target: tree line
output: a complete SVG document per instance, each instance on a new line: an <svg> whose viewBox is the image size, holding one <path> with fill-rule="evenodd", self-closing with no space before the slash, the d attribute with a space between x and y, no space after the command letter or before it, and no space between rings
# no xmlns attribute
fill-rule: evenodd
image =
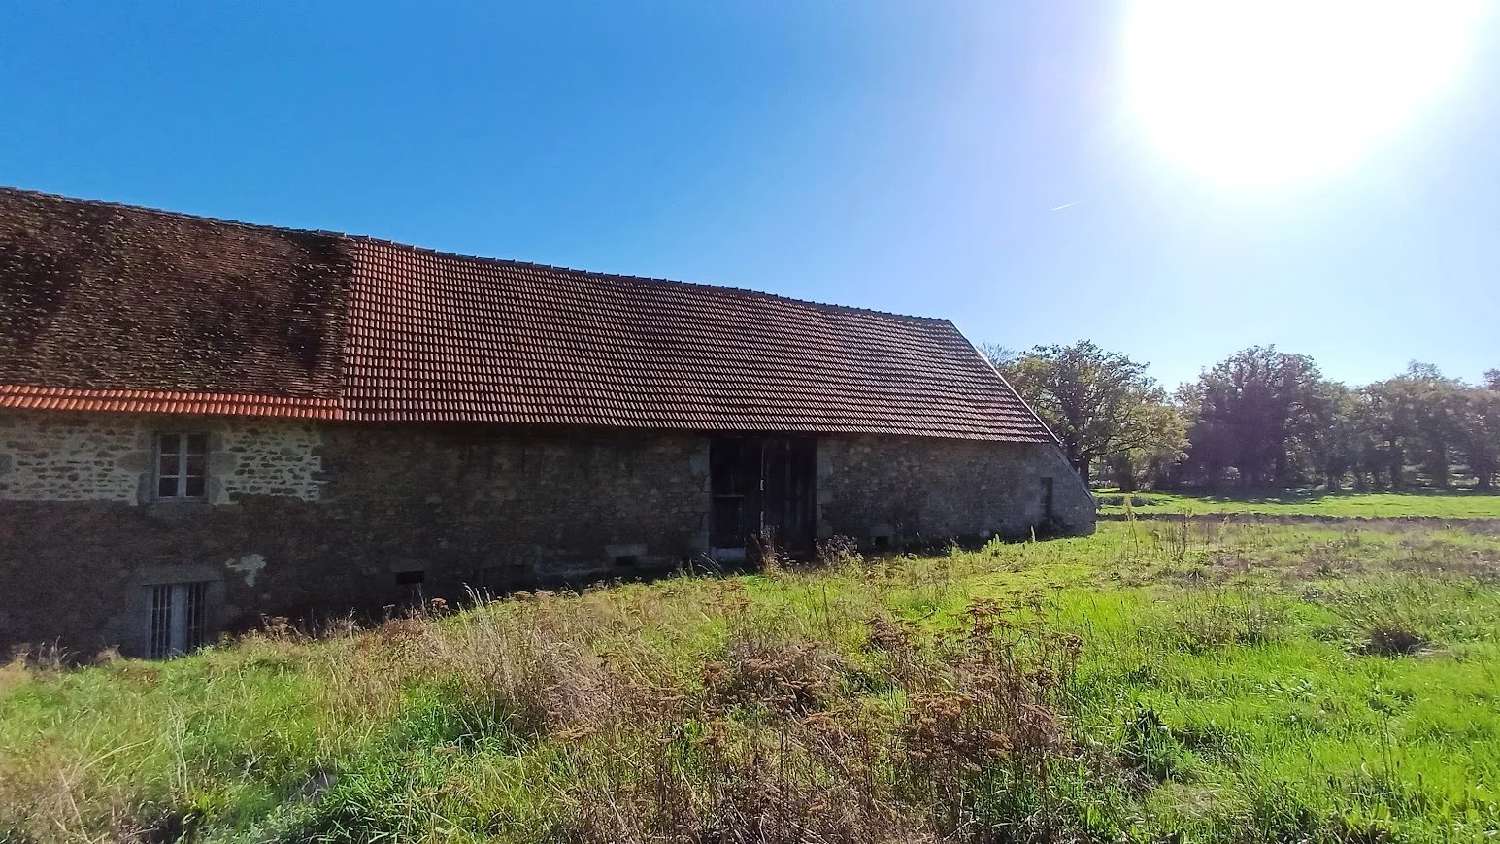
<svg viewBox="0 0 1500 844"><path fill-rule="evenodd" d="M1465 486L1492 491L1500 474L1500 369L1489 370L1480 385L1445 376L1432 364L1413 362L1405 372L1372 384L1355 387L1325 378L1313 358L1262 346L1242 350L1202 371L1198 379L1170 393L1148 374L1147 365L1084 340L1068 346L1038 346L1020 353L992 345L981 350L1059 438L1070 462L1086 481L1127 488L1351 488L1359 490Z"/></svg>

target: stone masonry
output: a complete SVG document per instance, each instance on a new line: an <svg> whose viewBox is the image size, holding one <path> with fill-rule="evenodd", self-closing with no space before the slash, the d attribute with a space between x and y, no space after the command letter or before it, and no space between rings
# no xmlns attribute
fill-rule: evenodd
<svg viewBox="0 0 1500 844"><path fill-rule="evenodd" d="M505 590L608 576L637 576L668 570L708 551L710 505L709 434L689 432L447 425L317 425L299 422L43 412L0 412L0 653L20 643L57 642L83 657L111 645L135 655L146 650L150 586L174 583L205 583L210 603L208 625L215 630L250 626L263 615L308 616L374 612L425 596L462 597L468 589ZM1046 521L1041 477L1052 477L1052 524L1073 533L1092 529L1092 502L1054 447L898 437L827 436L819 438L817 484L819 535L848 534L867 546L1023 534ZM209 435L208 484L203 501L154 500L154 435L165 432Z"/></svg>
<svg viewBox="0 0 1500 844"><path fill-rule="evenodd" d="M819 536L839 534L855 537L865 546L986 539L996 535L1012 538L1026 537L1033 530L1071 533L1091 532L1094 521L1094 502L1058 449L1040 445L876 436L828 436L819 439L818 460ZM1051 478L1051 513L1045 512L1043 478Z"/></svg>
<svg viewBox="0 0 1500 844"><path fill-rule="evenodd" d="M30 413L0 413L0 500L27 501L104 501L145 504L150 498L155 434L175 431L208 433L210 442L208 501L223 504L247 495L273 495L316 501L320 491L319 431L312 425L183 418L164 422L136 415Z"/></svg>

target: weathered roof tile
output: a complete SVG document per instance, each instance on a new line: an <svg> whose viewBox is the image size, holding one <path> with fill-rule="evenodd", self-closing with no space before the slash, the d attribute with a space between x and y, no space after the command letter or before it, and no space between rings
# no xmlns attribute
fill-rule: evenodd
<svg viewBox="0 0 1500 844"><path fill-rule="evenodd" d="M1050 442L1050 434L950 322L800 301L763 293L440 253L363 237L281 229L0 189L0 386L0 407L281 416L362 422L474 422L800 432L859 432L1034 442Z"/></svg>

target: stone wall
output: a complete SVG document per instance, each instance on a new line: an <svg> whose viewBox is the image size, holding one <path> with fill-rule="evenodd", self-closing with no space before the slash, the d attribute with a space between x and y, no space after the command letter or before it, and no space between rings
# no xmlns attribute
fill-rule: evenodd
<svg viewBox="0 0 1500 844"><path fill-rule="evenodd" d="M708 438L697 434L555 429L523 430L468 426L426 427L351 427L330 428L325 434L324 459L330 479L324 498L331 514L364 522L363 565L395 570L427 570L447 581L472 576L499 587L670 567L701 552L708 543Z"/></svg>
<svg viewBox="0 0 1500 844"><path fill-rule="evenodd" d="M469 587L499 591L612 576L649 576L701 556L709 544L709 434L480 426L310 425L291 422L0 412L0 655L18 642L59 641L82 655L116 643L128 654L145 651L150 585L206 582L212 601L212 628L252 625L262 615L375 612L424 596L462 597ZM1022 534L1044 521L1040 477L1053 477L1053 521L1070 532L1092 529L1092 502L1054 448L901 438L841 437L821 438L818 450L819 533L852 535L867 544ZM159 431L207 432L210 439L208 494L200 501L153 501L153 435Z"/></svg>
<svg viewBox="0 0 1500 844"><path fill-rule="evenodd" d="M994 536L1021 537L1037 532L1090 533L1094 526L1094 503L1086 488L1056 447L1038 445L870 436L831 436L820 438L818 456L819 535L848 535L868 546L984 539ZM1051 478L1051 513L1046 512L1043 478Z"/></svg>
<svg viewBox="0 0 1500 844"><path fill-rule="evenodd" d="M267 495L296 498L307 501L319 500L323 484L321 455L322 437L318 427L305 423L246 421L209 425L211 457L208 476L210 496L217 503L232 502L246 496Z"/></svg>
<svg viewBox="0 0 1500 844"><path fill-rule="evenodd" d="M209 437L210 458L206 499L214 503L231 503L243 495L275 495L315 501L321 492L320 431L310 424L182 417L166 421L144 415L76 414L37 412L0 412L0 501L110 501L131 504L149 503L153 497L152 474L156 433L206 433Z"/></svg>
<svg viewBox="0 0 1500 844"><path fill-rule="evenodd" d="M331 426L320 428L286 422L172 419L167 425L149 418L32 413L0 415L0 539L0 655L19 642L58 641L83 655L117 643L129 655L146 650L148 586L164 583L207 582L213 602L212 626L233 628L253 623L262 615L370 612L427 596L461 597L469 587L503 590L610 576L645 575L675 566L707 547L708 439L701 435L502 429L467 426ZM151 499L152 435L157 430L210 432L209 494L201 501ZM67 472L82 462L89 467L72 480Z"/></svg>
<svg viewBox="0 0 1500 844"><path fill-rule="evenodd" d="M149 443L135 418L32 413L20 414L0 412L0 500L63 501L106 501L135 502L141 477L150 464Z"/></svg>

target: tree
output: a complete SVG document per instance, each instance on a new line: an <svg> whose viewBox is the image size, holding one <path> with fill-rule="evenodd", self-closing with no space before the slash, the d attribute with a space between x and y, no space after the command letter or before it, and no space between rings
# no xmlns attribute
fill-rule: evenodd
<svg viewBox="0 0 1500 844"><path fill-rule="evenodd" d="M1492 391L1500 391L1500 369L1492 369L1485 372L1484 377L1486 388Z"/></svg>
<svg viewBox="0 0 1500 844"><path fill-rule="evenodd" d="M1327 399L1320 372L1311 357L1278 352L1274 346L1255 347L1236 353L1202 374L1197 385L1186 394L1197 401L1197 416L1188 432L1189 459L1202 481L1212 485L1224 480L1230 467L1236 470L1241 487L1293 486L1307 474L1307 444L1318 425L1316 410Z"/></svg>
<svg viewBox="0 0 1500 844"><path fill-rule="evenodd" d="M1470 472L1475 478L1477 488L1488 491L1494 489L1496 476L1500 473L1500 388L1468 389L1465 394L1466 403L1460 424L1459 449L1463 456Z"/></svg>
<svg viewBox="0 0 1500 844"><path fill-rule="evenodd" d="M1384 423L1379 402L1368 386L1349 390L1348 403L1343 405L1344 415L1340 421L1348 438L1349 456L1352 460L1348 468L1355 490L1383 487L1381 479L1391 462L1387 454L1386 443L1382 436Z"/></svg>
<svg viewBox="0 0 1500 844"><path fill-rule="evenodd" d="M1406 470L1408 448L1413 448L1416 435L1416 407L1418 399L1408 382L1395 378L1369 385L1362 391L1367 401L1366 429L1374 444L1364 458L1377 486L1399 489L1407 485ZM1383 474L1385 482L1380 482Z"/></svg>
<svg viewBox="0 0 1500 844"><path fill-rule="evenodd" d="M1174 473L1184 454L1186 422L1180 407L1171 404L1172 419L1164 428L1165 436L1156 444L1148 447L1136 448L1121 452L1108 459L1111 483L1123 491L1133 491L1141 487L1156 488L1171 482Z"/></svg>
<svg viewBox="0 0 1500 844"><path fill-rule="evenodd" d="M1463 424L1467 401L1465 384L1457 380L1446 378L1435 365L1413 361L1403 374L1369 387L1384 411L1379 423L1390 463L1391 487L1404 485L1403 470L1406 462L1414 462L1438 487L1450 486L1452 456L1464 437Z"/></svg>
<svg viewBox="0 0 1500 844"><path fill-rule="evenodd" d="M1021 355L999 347L987 347L984 352L1001 373L1061 441L1069 461L1087 484L1092 464L1132 452L1177 448L1182 440L1182 427L1162 388L1146 373L1147 366L1118 353L1108 352L1086 339L1069 346L1037 346Z"/></svg>
<svg viewBox="0 0 1500 844"><path fill-rule="evenodd" d="M1313 470L1322 477L1327 490L1340 490L1344 477L1355 472L1356 486L1362 485L1358 469L1362 456L1369 445L1364 427L1365 419L1365 403L1360 392L1340 383L1323 381L1310 385L1304 406L1306 412L1292 423L1294 435Z"/></svg>

